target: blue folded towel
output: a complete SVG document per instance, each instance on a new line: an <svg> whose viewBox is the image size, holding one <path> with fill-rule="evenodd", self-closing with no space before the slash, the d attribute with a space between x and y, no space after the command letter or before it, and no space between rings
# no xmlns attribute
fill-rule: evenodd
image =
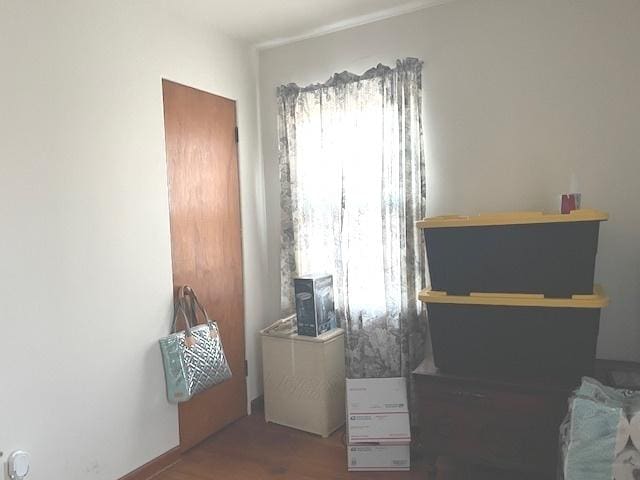
<svg viewBox="0 0 640 480"><path fill-rule="evenodd" d="M621 457L616 464L616 459L628 443L630 431L629 419L640 410L640 392L616 389L604 385L592 378L584 377L580 386L569 401L569 411L560 431L562 461L560 466L565 480L612 480L614 476L614 465L623 462ZM625 452L629 458L629 447Z"/></svg>
<svg viewBox="0 0 640 480"><path fill-rule="evenodd" d="M568 438L564 439L567 443L565 446L563 471L565 480L611 480L613 476L613 464L616 456L615 449L619 423L622 411L621 407L613 407L591 399L577 396L570 401Z"/></svg>

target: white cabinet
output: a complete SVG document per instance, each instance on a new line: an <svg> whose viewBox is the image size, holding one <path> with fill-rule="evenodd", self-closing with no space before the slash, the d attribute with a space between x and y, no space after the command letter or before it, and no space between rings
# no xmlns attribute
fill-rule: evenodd
<svg viewBox="0 0 640 480"><path fill-rule="evenodd" d="M265 412L265 420L327 437L345 423L345 360L344 329L333 329L317 337L300 336L292 332L280 321L261 331L262 341Z"/></svg>

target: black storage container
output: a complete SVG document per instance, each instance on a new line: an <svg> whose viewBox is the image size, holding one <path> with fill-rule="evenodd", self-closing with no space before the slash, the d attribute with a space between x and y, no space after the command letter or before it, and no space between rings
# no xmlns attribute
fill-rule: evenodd
<svg viewBox="0 0 640 480"><path fill-rule="evenodd" d="M567 298L575 294L589 294L593 291L594 272L600 222L608 219L608 214L599 211L583 209L574 211L569 214L544 214L540 212L522 212L471 216L451 216L435 217L418 222L418 227L424 230L432 289L454 295L467 295L474 292L539 293L548 297Z"/></svg>
<svg viewBox="0 0 640 480"><path fill-rule="evenodd" d="M598 287L593 295L577 295L567 299L545 298L540 295L478 294L471 296L451 296L440 292L422 291L419 298L427 304L430 331L435 365L444 372L468 375L496 375L533 378L537 377L573 381L579 380L581 376L593 374L600 315L600 309L608 304L608 299Z"/></svg>

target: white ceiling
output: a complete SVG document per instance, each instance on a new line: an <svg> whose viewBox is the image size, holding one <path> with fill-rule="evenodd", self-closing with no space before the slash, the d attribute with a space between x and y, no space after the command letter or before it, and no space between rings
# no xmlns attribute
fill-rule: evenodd
<svg viewBox="0 0 640 480"><path fill-rule="evenodd" d="M204 21L231 36L262 47L267 47L350 27L413 11L450 0L183 0L179 2L170 2L184 15Z"/></svg>

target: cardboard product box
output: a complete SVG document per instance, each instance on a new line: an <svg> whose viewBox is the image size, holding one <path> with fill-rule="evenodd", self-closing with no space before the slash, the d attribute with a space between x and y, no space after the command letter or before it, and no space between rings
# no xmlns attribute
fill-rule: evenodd
<svg viewBox="0 0 640 480"><path fill-rule="evenodd" d="M410 426L407 393L406 378L347 379L347 435L349 444L367 443L388 444L398 444L410 442Z"/></svg>
<svg viewBox="0 0 640 480"><path fill-rule="evenodd" d="M347 443L351 444L364 443L374 443L382 445L387 444L400 444L407 443L411 441L409 413L399 413L379 414L349 414L347 418L348 438Z"/></svg>
<svg viewBox="0 0 640 480"><path fill-rule="evenodd" d="M331 275L323 274L319 275L310 275L299 277L294 279L294 286L298 331L298 335L311 336L317 336L331 329L336 327L336 318L334 306L333 287L333 280Z"/></svg>
<svg viewBox="0 0 640 480"><path fill-rule="evenodd" d="M407 390L406 379L402 377L396 378L347 379L347 414L363 414L400 413L408 413Z"/></svg>
<svg viewBox="0 0 640 480"><path fill-rule="evenodd" d="M372 445L348 445L347 449L348 465L348 471L410 471L410 444L404 445L388 445L384 446Z"/></svg>

